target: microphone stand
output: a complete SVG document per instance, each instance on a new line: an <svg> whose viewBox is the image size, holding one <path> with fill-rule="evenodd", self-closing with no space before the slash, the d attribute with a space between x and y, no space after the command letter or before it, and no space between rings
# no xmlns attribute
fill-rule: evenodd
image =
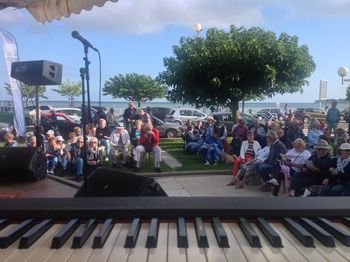
<svg viewBox="0 0 350 262"><path fill-rule="evenodd" d="M86 119L87 115L85 103L85 84L86 72L86 68L80 68L80 72L82 89L82 115L81 124L82 122L83 146L82 150L83 152L83 165L84 183L84 187L85 197L87 197L87 156L86 149L87 143L86 124Z"/></svg>
<svg viewBox="0 0 350 262"><path fill-rule="evenodd" d="M86 45L84 45L84 52L85 56L83 59L85 63L85 75L86 81L87 93L88 111L88 118L89 122L92 121L91 113L90 96L90 83L89 66L90 62L88 59L88 46Z"/></svg>

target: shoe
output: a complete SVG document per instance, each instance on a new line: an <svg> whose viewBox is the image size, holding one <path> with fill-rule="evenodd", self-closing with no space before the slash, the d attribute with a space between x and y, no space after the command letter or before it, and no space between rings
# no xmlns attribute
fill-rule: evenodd
<svg viewBox="0 0 350 262"><path fill-rule="evenodd" d="M274 178L272 179L271 179L267 182L275 186L279 186L279 185L278 181Z"/></svg>
<svg viewBox="0 0 350 262"><path fill-rule="evenodd" d="M161 172L161 171L160 167L156 167L155 170L157 172Z"/></svg>
<svg viewBox="0 0 350 262"><path fill-rule="evenodd" d="M215 160L213 165L216 166L218 162L216 161Z"/></svg>
<svg viewBox="0 0 350 262"><path fill-rule="evenodd" d="M48 173L49 174L54 174L54 171L53 170L49 170Z"/></svg>
<svg viewBox="0 0 350 262"><path fill-rule="evenodd" d="M112 168L117 168L117 164L115 163L113 163L112 166Z"/></svg>
<svg viewBox="0 0 350 262"><path fill-rule="evenodd" d="M107 157L105 157L105 161L108 162L109 160L109 158Z"/></svg>
<svg viewBox="0 0 350 262"><path fill-rule="evenodd" d="M236 185L237 182L235 181L237 180L236 177L232 179L227 185L227 186L231 186Z"/></svg>
<svg viewBox="0 0 350 262"><path fill-rule="evenodd" d="M207 166L211 164L207 161L203 164L206 166Z"/></svg>
<svg viewBox="0 0 350 262"><path fill-rule="evenodd" d="M122 163L121 166L123 168L127 168L127 164L126 163Z"/></svg>

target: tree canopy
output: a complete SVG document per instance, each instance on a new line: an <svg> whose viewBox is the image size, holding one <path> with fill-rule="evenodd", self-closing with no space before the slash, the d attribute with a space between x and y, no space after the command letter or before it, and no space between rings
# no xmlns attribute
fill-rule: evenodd
<svg viewBox="0 0 350 262"><path fill-rule="evenodd" d="M67 79L57 88L52 90L54 91L65 97L68 97L69 101L69 105L70 107L74 107L74 98L81 95L82 94L82 90L81 83L80 81L75 83L76 82L71 82L71 81Z"/></svg>
<svg viewBox="0 0 350 262"><path fill-rule="evenodd" d="M30 101L31 105L34 105L35 101L36 93L36 87L34 86L30 86L26 84L22 84L22 96L27 107ZM46 91L46 86L42 85L38 86L38 91L39 97L45 99L49 99L44 94ZM11 89L11 87L9 83L5 83L5 85L4 87L8 94L8 95L12 96Z"/></svg>
<svg viewBox="0 0 350 262"><path fill-rule="evenodd" d="M254 27L247 29L243 27L239 28L232 26L228 32L213 28L208 30L205 37L181 37L179 45L173 46L174 57L163 58L166 70L160 73L160 80L169 87L167 99L173 102L189 103L198 107L214 105L228 107L235 113L238 108L238 101L257 100L278 94L302 92L304 86L308 85L307 79L315 69L315 64L307 46L298 44L298 37L282 33L278 38L273 32Z"/></svg>
<svg viewBox="0 0 350 262"><path fill-rule="evenodd" d="M120 74L106 81L103 89L104 95L112 95L113 98L123 98L130 101L134 101L138 103L138 107L140 107L142 102L151 101L156 98L163 98L165 95L166 87L160 83L157 79L152 79L150 76L133 73L124 75Z"/></svg>

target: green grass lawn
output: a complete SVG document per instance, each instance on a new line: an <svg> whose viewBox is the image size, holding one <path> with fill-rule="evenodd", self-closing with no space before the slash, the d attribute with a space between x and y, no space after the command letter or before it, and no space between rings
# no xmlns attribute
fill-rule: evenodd
<svg viewBox="0 0 350 262"><path fill-rule="evenodd" d="M215 166L213 165L205 166L202 159L202 155L192 154L185 154L183 151L183 140L179 138L180 139L161 139L160 145L162 149L166 151L180 162L181 162L183 166L181 168L171 169L168 167L169 171L193 171L220 170L229 170L233 167L224 163L220 162ZM167 169L163 171L168 171Z"/></svg>

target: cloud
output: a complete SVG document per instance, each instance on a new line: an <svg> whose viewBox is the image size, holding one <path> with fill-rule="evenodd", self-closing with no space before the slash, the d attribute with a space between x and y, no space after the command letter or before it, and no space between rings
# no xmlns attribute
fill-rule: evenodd
<svg viewBox="0 0 350 262"><path fill-rule="evenodd" d="M283 20L295 19L299 16L312 17L348 16L350 8L350 1L346 0L326 0L322 1L316 0L287 0L283 1L277 0L201 0L120 0L116 3L108 2L102 7L95 7L90 11L83 11L78 15L73 15L68 18L62 18L60 24L70 29L83 28L88 28L103 31L121 32L133 34L137 34L150 33L160 31L167 25L172 25L188 27L192 27L195 22L201 23L204 29L211 27L215 27L228 29L231 24L238 26L261 26L274 20L280 21ZM23 20L29 18L30 14L23 10L15 10L8 8L0 11L0 24L5 25L9 25L20 22L24 25ZM30 22L28 27L34 25Z"/></svg>

